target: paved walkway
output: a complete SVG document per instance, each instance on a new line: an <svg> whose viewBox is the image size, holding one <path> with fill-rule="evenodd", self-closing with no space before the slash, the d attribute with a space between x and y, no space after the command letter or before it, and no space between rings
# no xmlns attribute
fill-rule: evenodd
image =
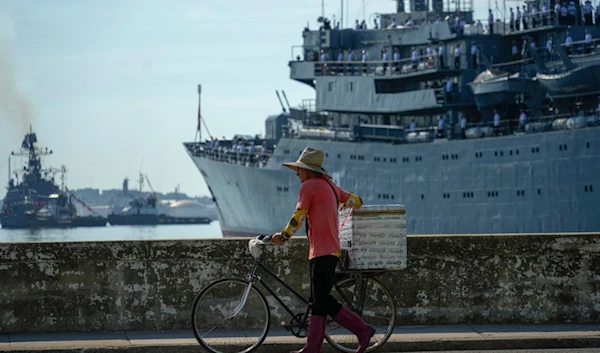
<svg viewBox="0 0 600 353"><path fill-rule="evenodd" d="M600 347L600 324L534 324L528 325L500 324L498 325L451 325L407 326L397 327L390 339L379 352L403 352L449 350L521 349L546 348L589 348ZM76 352L97 353L119 352L140 353L195 353L203 352L190 330L165 331L76 333L14 334L0 334L0 351L17 352L70 353ZM282 329L273 327L263 346L257 351L261 353L284 352L300 348L304 340L293 337ZM332 352L327 346L323 352Z"/></svg>

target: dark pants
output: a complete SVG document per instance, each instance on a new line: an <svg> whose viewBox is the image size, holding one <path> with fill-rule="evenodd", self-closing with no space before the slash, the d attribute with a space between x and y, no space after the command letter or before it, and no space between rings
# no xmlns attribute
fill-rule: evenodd
<svg viewBox="0 0 600 353"><path fill-rule="evenodd" d="M335 270L339 261L338 257L331 255L327 255L325 256L317 257L310 260L311 293L312 315L336 317L342 306L330 293L334 283Z"/></svg>
<svg viewBox="0 0 600 353"><path fill-rule="evenodd" d="M439 56L439 68L442 69L445 67L444 58L444 56Z"/></svg>

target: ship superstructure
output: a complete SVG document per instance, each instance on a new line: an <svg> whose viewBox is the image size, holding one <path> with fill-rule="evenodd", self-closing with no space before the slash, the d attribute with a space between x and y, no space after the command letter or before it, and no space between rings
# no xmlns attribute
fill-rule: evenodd
<svg viewBox="0 0 600 353"><path fill-rule="evenodd" d="M566 16L544 7L544 1L528 1L520 22L492 19L488 24L473 20L472 1L434 1L429 11L418 11L421 2L410 1L411 12L404 12L403 1L397 1L397 13L379 16L380 29L335 29L326 20L318 31L304 30L302 50L289 62L291 78L315 88L316 99L288 112L267 118L265 139L188 143L184 146L203 176L217 204L223 235L247 235L279 231L293 210L299 186L298 177L281 167L281 163L295 160L306 145L326 151L325 166L339 185L360 195L367 204L403 203L407 207L408 231L413 234L434 233L513 233L591 231L600 230L600 205L598 177L600 162L599 93L583 72L594 73L600 60L596 39L600 37L600 26L590 25L584 7L569 8ZM567 36L574 38L569 46Z"/></svg>
<svg viewBox="0 0 600 353"><path fill-rule="evenodd" d="M70 227L77 226L106 226L106 219L97 215L85 217L77 216L76 208L72 201L73 197L84 206L90 208L77 198L68 189L65 184L66 168L42 168L42 158L52 154L53 151L39 146L37 136L30 128L30 132L25 134L20 151L11 152L11 156L26 158L26 163L22 169L15 170L13 175L9 170L9 182L0 213L0 225L4 228ZM60 174L61 186L57 184L55 178L56 174Z"/></svg>

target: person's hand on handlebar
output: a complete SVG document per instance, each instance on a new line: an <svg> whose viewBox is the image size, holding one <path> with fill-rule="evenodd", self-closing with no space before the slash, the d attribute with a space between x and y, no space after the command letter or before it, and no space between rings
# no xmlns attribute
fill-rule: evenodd
<svg viewBox="0 0 600 353"><path fill-rule="evenodd" d="M278 245L283 245L284 243L285 242L281 236L281 232L280 232L273 234L271 237L271 242L274 243Z"/></svg>

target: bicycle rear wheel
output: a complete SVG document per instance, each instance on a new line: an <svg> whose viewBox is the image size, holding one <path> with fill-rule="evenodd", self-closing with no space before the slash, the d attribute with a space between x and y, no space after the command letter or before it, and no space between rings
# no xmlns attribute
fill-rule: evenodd
<svg viewBox="0 0 600 353"><path fill-rule="evenodd" d="M267 300L261 292L246 280L234 278L225 278L211 283L198 294L194 301L192 311L192 322L193 332L200 345L210 352L217 353L250 353L259 347L267 336L270 324L270 311ZM244 302L245 292L247 296Z"/></svg>
<svg viewBox="0 0 600 353"><path fill-rule="evenodd" d="M389 338L393 332L395 326L396 314L396 306L390 293L386 287L380 282L373 278L364 278L360 279L348 278L338 282L334 287L332 294L341 304L346 305L359 315L369 324L375 326L377 331L370 341L370 345L365 352L371 352L381 347ZM328 342L336 349L343 352L355 352L358 347L358 341L355 335L332 320L329 320L325 337Z"/></svg>

